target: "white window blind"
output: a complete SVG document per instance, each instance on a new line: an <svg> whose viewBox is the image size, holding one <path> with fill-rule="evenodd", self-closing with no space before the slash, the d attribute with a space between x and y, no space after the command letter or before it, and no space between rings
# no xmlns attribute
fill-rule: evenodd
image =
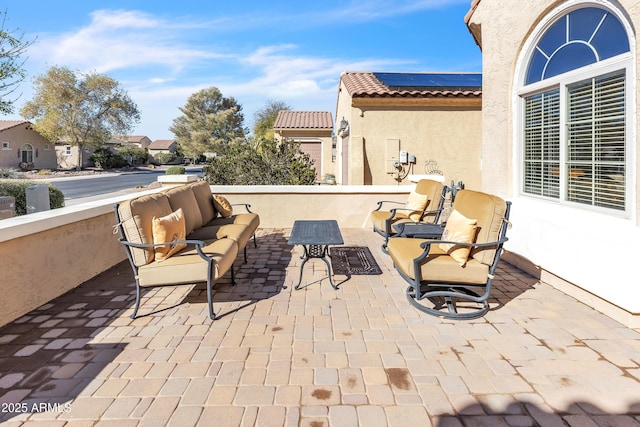
<svg viewBox="0 0 640 427"><path fill-rule="evenodd" d="M524 165L524 180L523 191L526 193L556 198L559 198L560 168L560 98L558 89L533 95L525 98L524 151L523 155Z"/></svg>
<svg viewBox="0 0 640 427"><path fill-rule="evenodd" d="M625 193L626 183L625 164L626 160L625 135L625 72L621 71L581 81L567 86L567 152L565 173L566 177L567 201L620 210L625 210Z"/></svg>

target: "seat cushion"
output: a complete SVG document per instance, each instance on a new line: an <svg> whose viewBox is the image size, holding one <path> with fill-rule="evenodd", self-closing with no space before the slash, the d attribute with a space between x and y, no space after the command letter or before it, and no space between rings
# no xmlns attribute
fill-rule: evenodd
<svg viewBox="0 0 640 427"><path fill-rule="evenodd" d="M207 261L200 257L193 245L189 246L166 260L159 262L153 262L140 267L138 271L140 286L152 286L191 283L197 283L206 281L209 273L209 265ZM203 250L213 260L211 274L211 279L216 280L227 272L232 266L238 254L238 245L233 239L218 239L207 243Z"/></svg>
<svg viewBox="0 0 640 427"><path fill-rule="evenodd" d="M187 239L202 240L207 240L228 238L235 240L238 244L239 250L243 250L253 234L253 230L249 226L241 224L223 224L219 225L204 226L196 230L189 235Z"/></svg>
<svg viewBox="0 0 640 427"><path fill-rule="evenodd" d="M118 212L123 228L126 239L128 242L140 244L154 244L152 224L153 217L162 217L170 214L173 212L167 196L163 192L139 197L120 203L118 207ZM131 248L131 254L134 264L139 267L153 261L155 257L153 246L149 248Z"/></svg>
<svg viewBox="0 0 640 427"><path fill-rule="evenodd" d="M227 218L222 217L218 217L209 222L204 226L219 226L229 224L235 224L244 225L248 227L251 231L250 232L251 235L256 231L259 226L260 222L259 215L252 213L242 213L233 215Z"/></svg>
<svg viewBox="0 0 640 427"><path fill-rule="evenodd" d="M184 214L186 226L186 234L189 235L194 230L202 226L203 225L203 221L199 206L191 185L183 185L171 188L165 192L168 198L173 211L182 208Z"/></svg>
<svg viewBox="0 0 640 427"><path fill-rule="evenodd" d="M186 240L185 221L182 209L180 208L167 216L159 217L154 217L152 221L152 227L154 242L156 244L160 243L181 241ZM186 243L176 244L172 243L167 245L154 247L156 261L161 261L166 259L181 250L187 247Z"/></svg>
<svg viewBox="0 0 640 427"><path fill-rule="evenodd" d="M196 182L191 185L192 190L196 198L201 213L203 224L206 224L217 216L216 212L213 205L213 196L209 185L206 181L202 180Z"/></svg>
<svg viewBox="0 0 640 427"><path fill-rule="evenodd" d="M372 223L374 228L384 232L386 229L385 223L387 219L391 216L391 212L387 211L372 211L370 217ZM404 213L397 212L392 221L392 223L401 220L409 220L406 214ZM391 232L393 235L393 228Z"/></svg>
<svg viewBox="0 0 640 427"><path fill-rule="evenodd" d="M482 285L487 282L490 267L470 258L463 267L436 244L430 247L429 256L419 265L420 271L420 278L423 282ZM388 252L398 270L410 278L415 278L414 259L420 256L424 251L419 245L430 240L413 238L392 238L388 243Z"/></svg>

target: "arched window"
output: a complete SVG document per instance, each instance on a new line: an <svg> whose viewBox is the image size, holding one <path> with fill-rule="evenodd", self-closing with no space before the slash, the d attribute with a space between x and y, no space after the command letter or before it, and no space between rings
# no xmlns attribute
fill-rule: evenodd
<svg viewBox="0 0 640 427"><path fill-rule="evenodd" d="M24 144L21 149L21 162L26 163L33 163L34 155L34 150L32 145L30 144Z"/></svg>
<svg viewBox="0 0 640 427"><path fill-rule="evenodd" d="M630 209L628 201L630 156L629 132L631 91L628 84L633 78L629 37L622 22L612 11L600 6L588 5L560 13L536 34L521 80L520 98L522 102L521 191L526 194L554 199L565 202L623 211Z"/></svg>

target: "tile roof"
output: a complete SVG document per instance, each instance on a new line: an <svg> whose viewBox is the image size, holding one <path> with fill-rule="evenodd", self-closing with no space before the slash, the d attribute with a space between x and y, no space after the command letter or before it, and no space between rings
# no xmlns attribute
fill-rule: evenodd
<svg viewBox="0 0 640 427"><path fill-rule="evenodd" d="M150 149L168 149L177 141L173 140L155 140L147 147Z"/></svg>
<svg viewBox="0 0 640 427"><path fill-rule="evenodd" d="M274 129L333 129L333 122L331 112L319 111L302 111L280 110L274 124Z"/></svg>
<svg viewBox="0 0 640 427"><path fill-rule="evenodd" d="M0 131L3 131L20 125L25 123L29 123L28 121L20 120L14 121L4 120L0 120Z"/></svg>
<svg viewBox="0 0 640 427"><path fill-rule="evenodd" d="M462 90L459 88L449 88L445 86L439 87L418 88L412 87L405 90L388 86L376 77L376 73L372 72L345 72L341 74L341 79L352 98L367 98L402 97L406 98L439 97L481 97L482 91L471 87L470 90ZM413 74L436 74L434 73L410 73ZM409 73L394 73L396 74L407 74ZM395 74L393 73L384 73L387 74Z"/></svg>

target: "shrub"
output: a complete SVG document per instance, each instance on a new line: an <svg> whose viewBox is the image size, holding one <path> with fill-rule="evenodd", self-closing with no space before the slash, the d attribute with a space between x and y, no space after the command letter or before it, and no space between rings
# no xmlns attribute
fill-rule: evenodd
<svg viewBox="0 0 640 427"><path fill-rule="evenodd" d="M15 207L17 216L27 214L26 195L26 189L32 185L43 184L35 181L4 179L0 179L0 196L11 196L15 198ZM47 184L49 191L50 208L53 209L64 207L64 195L58 188L48 182Z"/></svg>
<svg viewBox="0 0 640 427"><path fill-rule="evenodd" d="M163 152L165 153L159 153L154 156L155 160L160 164L168 164L172 162L176 159L176 155L173 153L167 152Z"/></svg>
<svg viewBox="0 0 640 427"><path fill-rule="evenodd" d="M41 169L39 170L38 171L38 175L51 175L52 173L53 172L49 169Z"/></svg>
<svg viewBox="0 0 640 427"><path fill-rule="evenodd" d="M94 162L95 166L99 168L105 169L118 168L128 166L128 163L124 157L118 153L114 153L109 149L104 147L100 147L93 152L89 158L90 161Z"/></svg>
<svg viewBox="0 0 640 427"><path fill-rule="evenodd" d="M146 164L148 160L149 156L147 151L143 148L132 146L127 146L119 149L118 153L125 158L130 158L133 164Z"/></svg>
<svg viewBox="0 0 640 427"><path fill-rule="evenodd" d="M184 174L187 172L186 171L185 167L181 166L171 166L166 170L165 174L168 175L177 175Z"/></svg>

